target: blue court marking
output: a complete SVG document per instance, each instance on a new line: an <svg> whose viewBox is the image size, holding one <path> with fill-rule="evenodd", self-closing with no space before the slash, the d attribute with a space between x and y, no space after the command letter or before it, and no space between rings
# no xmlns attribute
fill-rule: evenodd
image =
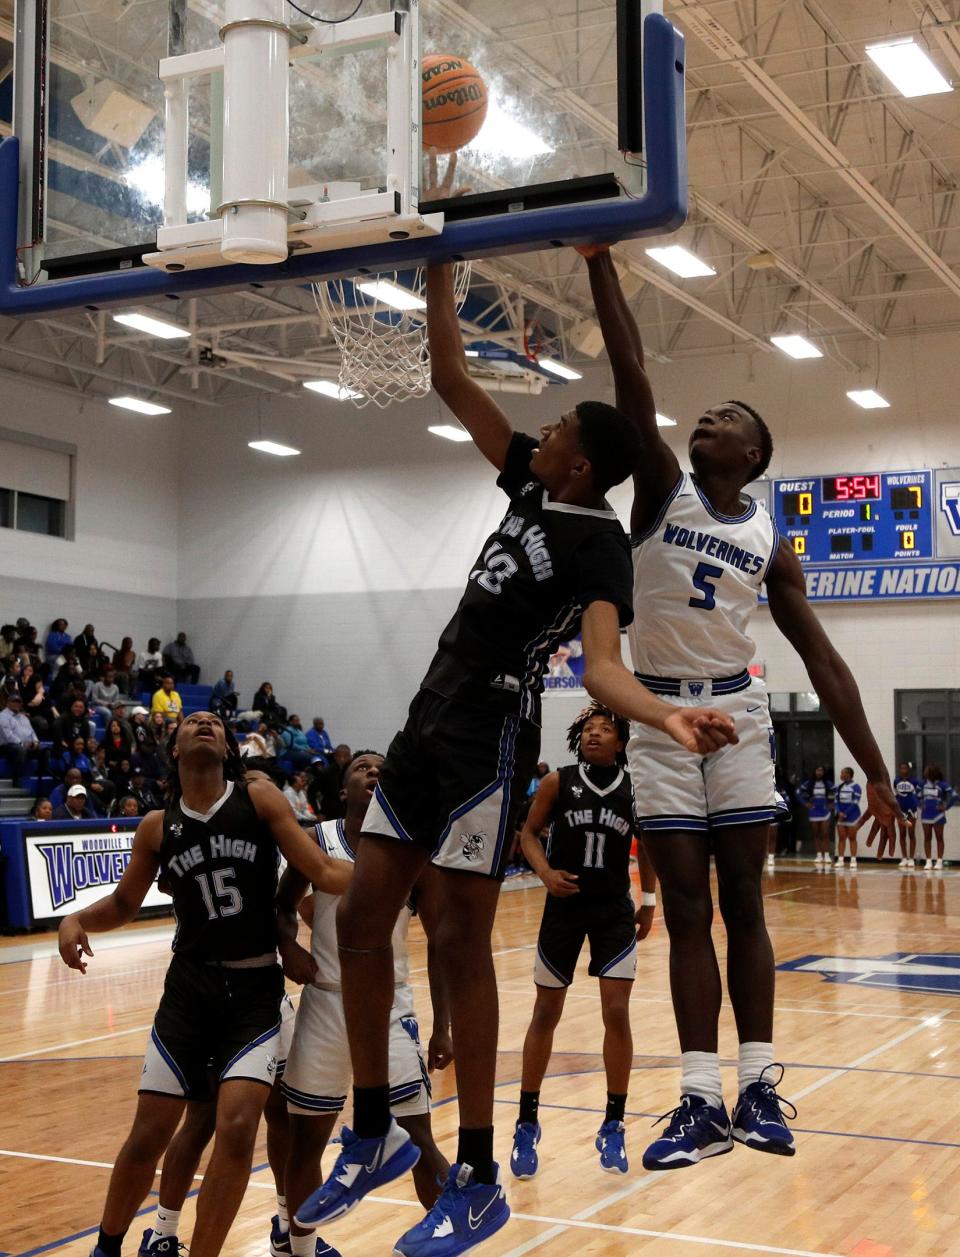
<svg viewBox="0 0 960 1257"><path fill-rule="evenodd" d="M0 1254L0 1257L37 1257L41 1254L51 1251L81 1238L98 1235L99 1223L93 1226L64 1237L54 1240L29 1250L25 1250L17 1254L7 1255ZM135 1218L146 1216L157 1209L158 1205L149 1205L137 1211ZM251 1176L269 1167L269 1162L251 1167ZM199 1192L200 1188L196 1188L187 1193L187 1199L196 1196ZM151 1190L151 1195L157 1194Z"/></svg>
<svg viewBox="0 0 960 1257"><path fill-rule="evenodd" d="M960 953L934 953L892 952L880 956L860 957L814 954L805 955L776 966L777 972L819 973L826 982L877 988L955 996L960 995Z"/></svg>

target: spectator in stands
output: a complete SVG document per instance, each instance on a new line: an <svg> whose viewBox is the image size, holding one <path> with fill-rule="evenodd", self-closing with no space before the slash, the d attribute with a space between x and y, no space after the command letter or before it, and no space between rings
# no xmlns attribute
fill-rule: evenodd
<svg viewBox="0 0 960 1257"><path fill-rule="evenodd" d="M72 785L83 784L83 776L79 769L71 768L64 775L63 781L51 790L50 799L52 806L55 809L64 803L67 791Z"/></svg>
<svg viewBox="0 0 960 1257"><path fill-rule="evenodd" d="M181 631L173 642L169 643L164 649L163 656L164 665L177 681L185 681L193 685L198 683L200 668L195 662L192 650L187 643L187 637L185 632Z"/></svg>
<svg viewBox="0 0 960 1257"><path fill-rule="evenodd" d="M109 722L113 716L113 709L120 699L120 691L115 679L115 674L112 666L107 666L104 670L102 679L95 681L90 694L90 701L95 713L101 715L105 721Z"/></svg>
<svg viewBox="0 0 960 1257"><path fill-rule="evenodd" d="M349 764L352 757L351 748L345 744L338 744L334 750L332 763L325 768L318 763L308 795L315 810L326 818L331 819L342 816L343 810L340 794L342 778L345 767Z"/></svg>
<svg viewBox="0 0 960 1257"><path fill-rule="evenodd" d="M298 822L305 824L311 824L316 822L316 814L310 804L305 791L306 783L306 774L299 772L293 775L283 789L283 794L290 803Z"/></svg>
<svg viewBox="0 0 960 1257"><path fill-rule="evenodd" d="M142 691L152 692L159 686L159 676L163 669L163 657L160 647L160 639L153 637L148 640L147 650L138 655L137 663L139 684Z"/></svg>
<svg viewBox="0 0 960 1257"><path fill-rule="evenodd" d="M104 752L107 767L111 768L122 759L131 757L133 750L133 741L128 731L124 729L119 720L112 718L107 725L101 748Z"/></svg>
<svg viewBox="0 0 960 1257"><path fill-rule="evenodd" d="M85 695L85 679L83 669L74 646L67 646L56 661L56 674L51 684L51 700L63 710L68 704L70 691L76 687Z"/></svg>
<svg viewBox="0 0 960 1257"><path fill-rule="evenodd" d="M6 661L12 654L17 635L15 626L10 624L5 624L0 629L0 661Z"/></svg>
<svg viewBox="0 0 960 1257"><path fill-rule="evenodd" d="M120 760L110 768L110 780L114 785L117 795L120 796L131 793L131 783L133 771L132 759L128 757Z"/></svg>
<svg viewBox="0 0 960 1257"><path fill-rule="evenodd" d="M137 682L137 655L134 649L131 637L124 637L120 647L113 655L112 665L117 683L122 693L128 696L133 696L136 691L135 687Z"/></svg>
<svg viewBox="0 0 960 1257"><path fill-rule="evenodd" d="M145 815L140 809L137 799L131 795L126 795L120 800L116 815L123 819L130 819Z"/></svg>
<svg viewBox="0 0 960 1257"><path fill-rule="evenodd" d="M178 717L182 714L183 704L182 699L174 687L174 677L167 671L161 677L161 688L154 693L151 705L151 713L161 713L165 720L171 717Z"/></svg>
<svg viewBox="0 0 960 1257"><path fill-rule="evenodd" d="M91 723L88 717L86 703L83 698L75 698L71 703L68 711L60 717L54 728L54 740L55 746L59 752L66 750L78 736L85 738L89 736Z"/></svg>
<svg viewBox="0 0 960 1257"><path fill-rule="evenodd" d="M24 636L24 640L29 659L35 669L39 672L44 664L45 654L38 637L38 630L35 626L29 625Z"/></svg>
<svg viewBox="0 0 960 1257"><path fill-rule="evenodd" d="M64 803L53 810L52 819L61 820L97 819L97 815L90 803L86 787L81 784L75 784L68 789Z"/></svg>
<svg viewBox="0 0 960 1257"><path fill-rule="evenodd" d="M7 695L5 708L0 713L0 754L8 760L13 786L18 787L31 757L36 757L38 761L38 778L43 776L47 762L47 753L41 749L31 724L23 710L23 701L18 691Z"/></svg>
<svg viewBox="0 0 960 1257"><path fill-rule="evenodd" d="M136 798L140 815L145 815L148 811L157 809L163 806L160 795L147 779L142 766L134 762L131 773L129 797Z"/></svg>
<svg viewBox="0 0 960 1257"><path fill-rule="evenodd" d="M91 798L99 811L105 815L109 813L110 807L116 796L116 788L109 775L109 768L105 748L101 746L95 749L92 756L88 755L91 760L92 767L87 783Z"/></svg>
<svg viewBox="0 0 960 1257"><path fill-rule="evenodd" d="M55 675L59 659L66 647L71 645L73 641L71 635L67 632L68 622L63 618L57 618L52 624L45 643L45 654L48 667L48 677L52 680Z"/></svg>
<svg viewBox="0 0 960 1257"><path fill-rule="evenodd" d="M298 715L292 715L280 733L277 753L279 758L290 760L296 768L301 768L311 763L315 757L314 752L310 746Z"/></svg>
<svg viewBox="0 0 960 1257"><path fill-rule="evenodd" d="M306 735L307 741L315 756L321 759L324 766L329 766L333 753L333 746L330 736L326 730L324 719L320 717L314 717L311 729Z"/></svg>
<svg viewBox="0 0 960 1257"><path fill-rule="evenodd" d="M532 797L536 792L543 778L549 774L550 770L549 764L545 762L539 762L537 766L536 772L529 785L527 793L528 797Z"/></svg>
<svg viewBox="0 0 960 1257"><path fill-rule="evenodd" d="M134 752L143 760L147 757L155 754L157 743L156 737L149 723L149 714L148 709L142 706L136 706L131 711L129 725Z"/></svg>
<svg viewBox="0 0 960 1257"><path fill-rule="evenodd" d="M78 735L60 758L58 768L58 775L63 776L69 768L74 767L80 770L85 782L90 780L92 768L92 762L87 753L86 738Z"/></svg>
<svg viewBox="0 0 960 1257"><path fill-rule="evenodd" d="M30 813L31 818L35 821L48 821L52 818L53 812L53 808L50 799L38 799Z"/></svg>
<svg viewBox="0 0 960 1257"><path fill-rule="evenodd" d="M227 670L222 678L215 683L212 689L210 700L210 710L225 720L231 719L237 712L239 697L234 685L234 674L232 670Z"/></svg>
<svg viewBox="0 0 960 1257"><path fill-rule="evenodd" d="M17 685L23 704L23 709L29 720L38 739L42 740L48 738L51 728L59 718L59 713L46 694L46 689L40 676L29 663L21 672Z"/></svg>
<svg viewBox="0 0 960 1257"><path fill-rule="evenodd" d="M279 704L274 694L272 685L268 680L261 684L254 697L253 704L253 710L259 712L263 722L274 728L282 728L287 718L287 709Z"/></svg>
<svg viewBox="0 0 960 1257"><path fill-rule="evenodd" d="M276 762L276 750L271 732L265 724L261 723L256 731L248 734L240 746L240 754L246 768L263 771L273 778L277 775Z"/></svg>
<svg viewBox="0 0 960 1257"><path fill-rule="evenodd" d="M96 637L94 625L88 623L84 627L82 633L73 639L73 644L79 658L83 661L89 658L91 645L99 654L99 643Z"/></svg>

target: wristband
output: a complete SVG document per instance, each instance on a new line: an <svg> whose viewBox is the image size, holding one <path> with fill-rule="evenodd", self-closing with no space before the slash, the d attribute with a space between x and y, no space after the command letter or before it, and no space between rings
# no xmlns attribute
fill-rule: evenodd
<svg viewBox="0 0 960 1257"><path fill-rule="evenodd" d="M641 907L655 907L657 903L656 893L652 892L647 892L643 891L641 894Z"/></svg>

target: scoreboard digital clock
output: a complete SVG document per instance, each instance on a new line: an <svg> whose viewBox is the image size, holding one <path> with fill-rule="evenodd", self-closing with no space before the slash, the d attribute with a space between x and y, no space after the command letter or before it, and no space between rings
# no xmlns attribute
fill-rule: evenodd
<svg viewBox="0 0 960 1257"><path fill-rule="evenodd" d="M934 556L932 472L925 470L913 472L856 473L773 482L773 514L779 529L803 564L881 563L895 561L928 560Z"/></svg>

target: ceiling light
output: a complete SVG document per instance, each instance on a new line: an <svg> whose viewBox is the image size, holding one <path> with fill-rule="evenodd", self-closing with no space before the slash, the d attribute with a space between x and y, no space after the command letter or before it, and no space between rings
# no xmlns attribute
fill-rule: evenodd
<svg viewBox="0 0 960 1257"><path fill-rule="evenodd" d="M874 409L889 408L890 403L874 389L865 389L863 390L851 390L847 392L848 398L864 409Z"/></svg>
<svg viewBox="0 0 960 1257"><path fill-rule="evenodd" d="M677 421L658 412L656 415L657 426L664 428L677 426Z"/></svg>
<svg viewBox="0 0 960 1257"><path fill-rule="evenodd" d="M820 358L824 356L821 350L804 336L796 334L771 336L771 343L792 358L799 360Z"/></svg>
<svg viewBox="0 0 960 1257"><path fill-rule="evenodd" d="M429 426L428 431L435 435L454 442L467 442L472 439L469 433L461 427L452 425L443 424Z"/></svg>
<svg viewBox="0 0 960 1257"><path fill-rule="evenodd" d="M304 381L303 387L307 389L340 401L347 400L353 400L361 398L362 394L349 389L329 380Z"/></svg>
<svg viewBox="0 0 960 1257"><path fill-rule="evenodd" d="M249 448L280 457L286 457L299 455L302 451L293 447L269 440L262 439L248 442Z"/></svg>
<svg viewBox="0 0 960 1257"><path fill-rule="evenodd" d="M398 285L386 280L376 280L356 283L355 287L361 292L377 301L402 311L421 310L426 309L426 301Z"/></svg>
<svg viewBox="0 0 960 1257"><path fill-rule="evenodd" d="M154 416L171 413L170 408L130 396L122 396L108 399L109 404L145 415Z"/></svg>
<svg viewBox="0 0 960 1257"><path fill-rule="evenodd" d="M582 374L570 368L563 363L550 358L540 358L536 360L538 366L551 373L565 380L578 380L583 378Z"/></svg>
<svg viewBox="0 0 960 1257"><path fill-rule="evenodd" d="M681 246L674 246L650 248L646 250L646 254L675 274L683 278L703 277L716 275L716 270Z"/></svg>
<svg viewBox="0 0 960 1257"><path fill-rule="evenodd" d="M464 153L491 158L505 158L517 162L553 153L554 147L521 121L498 100L490 98L484 124L478 136L464 149Z"/></svg>
<svg viewBox="0 0 960 1257"><path fill-rule="evenodd" d="M911 37L865 47L867 54L885 76L904 97L914 97L951 92L953 88L920 45Z"/></svg>
<svg viewBox="0 0 960 1257"><path fill-rule="evenodd" d="M139 313L113 314L114 321L126 326L150 335L166 339L189 338L191 335L190 331L172 323Z"/></svg>

